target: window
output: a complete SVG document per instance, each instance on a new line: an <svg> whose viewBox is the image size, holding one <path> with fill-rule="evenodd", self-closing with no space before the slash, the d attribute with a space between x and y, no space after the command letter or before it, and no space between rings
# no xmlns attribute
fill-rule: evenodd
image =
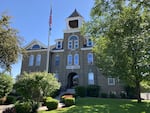
<svg viewBox="0 0 150 113"><path fill-rule="evenodd" d="M61 56L57 55L55 57L55 66L59 66L60 61L60 57Z"/></svg>
<svg viewBox="0 0 150 113"><path fill-rule="evenodd" d="M74 47L75 49L78 48L79 44L79 42L80 41L76 40L74 42Z"/></svg>
<svg viewBox="0 0 150 113"><path fill-rule="evenodd" d="M68 63L66 64L71 65L72 65L72 55L68 55L68 61L67 59Z"/></svg>
<svg viewBox="0 0 150 113"><path fill-rule="evenodd" d="M93 53L88 53L87 57L88 63L89 64L93 64Z"/></svg>
<svg viewBox="0 0 150 113"><path fill-rule="evenodd" d="M68 49L72 49L72 41L69 41L68 44Z"/></svg>
<svg viewBox="0 0 150 113"><path fill-rule="evenodd" d="M33 45L32 48L33 49L40 49L40 46L36 44L37 45Z"/></svg>
<svg viewBox="0 0 150 113"><path fill-rule="evenodd" d="M88 38L87 41L87 46L93 46L93 42L92 39Z"/></svg>
<svg viewBox="0 0 150 113"><path fill-rule="evenodd" d="M29 66L33 66L34 62L34 55L30 55L29 60Z"/></svg>
<svg viewBox="0 0 150 113"><path fill-rule="evenodd" d="M88 83L89 85L93 85L94 83L94 74L95 73L92 72L88 73Z"/></svg>
<svg viewBox="0 0 150 113"><path fill-rule="evenodd" d="M79 65L79 54L75 54L74 57L74 63L75 65Z"/></svg>
<svg viewBox="0 0 150 113"><path fill-rule="evenodd" d="M115 85L115 78L109 77L108 80L108 85Z"/></svg>
<svg viewBox="0 0 150 113"><path fill-rule="evenodd" d="M61 49L62 47L62 43L63 42L59 41L57 43L56 49Z"/></svg>
<svg viewBox="0 0 150 113"><path fill-rule="evenodd" d="M68 49L74 49L72 48L77 49L79 46L79 42L78 37L73 35L74 36L70 36L68 40Z"/></svg>
<svg viewBox="0 0 150 113"><path fill-rule="evenodd" d="M54 77L58 80L59 80L59 76L58 73L54 73Z"/></svg>
<svg viewBox="0 0 150 113"><path fill-rule="evenodd" d="M36 66L40 66L41 60L41 55L39 53L36 57Z"/></svg>

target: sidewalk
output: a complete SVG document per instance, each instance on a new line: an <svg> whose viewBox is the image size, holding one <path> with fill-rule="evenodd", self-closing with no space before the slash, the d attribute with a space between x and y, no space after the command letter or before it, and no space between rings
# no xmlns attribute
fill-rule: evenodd
<svg viewBox="0 0 150 113"><path fill-rule="evenodd" d="M13 104L9 105L0 105L0 113L3 113L1 112L7 108L9 108L13 107Z"/></svg>

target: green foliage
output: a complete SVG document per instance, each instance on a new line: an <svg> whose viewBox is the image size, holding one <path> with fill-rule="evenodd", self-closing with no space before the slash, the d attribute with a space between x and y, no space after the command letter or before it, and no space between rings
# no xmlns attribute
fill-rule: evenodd
<svg viewBox="0 0 150 113"><path fill-rule="evenodd" d="M117 97L115 93L114 92L110 92L109 97L112 98L116 98Z"/></svg>
<svg viewBox="0 0 150 113"><path fill-rule="evenodd" d="M29 101L25 101L27 102L17 102L15 105L15 109L17 113L31 113L32 111L32 103Z"/></svg>
<svg viewBox="0 0 150 113"><path fill-rule="evenodd" d="M18 57L19 54L22 53L21 43L20 39L21 39L18 35L18 34L17 30L16 30L10 26L10 17L5 15L2 15L0 19L0 68L5 70L10 71L11 69L11 65L15 63L17 61Z"/></svg>
<svg viewBox="0 0 150 113"><path fill-rule="evenodd" d="M91 85L87 86L87 96L92 97L98 97L99 95L100 87L96 85Z"/></svg>
<svg viewBox="0 0 150 113"><path fill-rule="evenodd" d="M108 97L107 93L101 93L101 97L103 98L107 98Z"/></svg>
<svg viewBox="0 0 150 113"><path fill-rule="evenodd" d="M16 101L16 97L12 96L8 96L5 98L7 98L5 102L5 104L14 104Z"/></svg>
<svg viewBox="0 0 150 113"><path fill-rule="evenodd" d="M75 98L65 98L64 102L65 100L65 106L69 107L70 106L75 105Z"/></svg>
<svg viewBox="0 0 150 113"><path fill-rule="evenodd" d="M57 109L58 105L58 100L51 98L47 98L46 101L46 103L45 103L49 111L50 110Z"/></svg>
<svg viewBox="0 0 150 113"><path fill-rule="evenodd" d="M86 95L86 88L83 86L76 86L75 89L76 95L81 97L85 97Z"/></svg>
<svg viewBox="0 0 150 113"><path fill-rule="evenodd" d="M96 60L96 64L103 73L104 75L109 76L113 76L118 77L127 83L136 88L137 99L138 99L140 103L140 82L144 80L149 81L150 81L150 49L149 51L150 45L150 34L149 30L150 26L150 11L149 2L148 0L140 1L130 0L132 1L126 0L111 0L107 1L103 0L95 0L94 6L93 7L91 11L91 16L92 20L88 22L84 25L82 30L84 31L83 33L87 34L91 37L92 37L95 42L95 46L93 50L95 55Z"/></svg>
<svg viewBox="0 0 150 113"><path fill-rule="evenodd" d="M13 86L13 78L9 75L4 74L0 74L0 98L1 98L8 95L12 90Z"/></svg>
<svg viewBox="0 0 150 113"><path fill-rule="evenodd" d="M31 74L23 73L25 74L21 77L20 77L18 81L16 81L15 88L17 93L18 93L26 99L32 99L37 102L38 102L43 99L43 96L51 96L53 92L59 89L60 88L60 84L52 74L44 72L35 72L33 73L29 73Z"/></svg>
<svg viewBox="0 0 150 113"><path fill-rule="evenodd" d="M23 102L19 101L15 103L15 107L16 113L36 113L38 108L39 108L39 103L34 101L28 100Z"/></svg>
<svg viewBox="0 0 150 113"><path fill-rule="evenodd" d="M141 91L144 92L150 92L150 82L148 81L142 81L141 84Z"/></svg>

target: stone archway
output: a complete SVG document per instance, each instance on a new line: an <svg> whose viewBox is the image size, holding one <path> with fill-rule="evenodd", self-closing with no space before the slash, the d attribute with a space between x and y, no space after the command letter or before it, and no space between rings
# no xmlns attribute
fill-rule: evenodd
<svg viewBox="0 0 150 113"><path fill-rule="evenodd" d="M79 83L79 75L77 73L73 72L71 72L70 74L69 72L68 79L68 86L67 84L68 88L71 88L77 86Z"/></svg>

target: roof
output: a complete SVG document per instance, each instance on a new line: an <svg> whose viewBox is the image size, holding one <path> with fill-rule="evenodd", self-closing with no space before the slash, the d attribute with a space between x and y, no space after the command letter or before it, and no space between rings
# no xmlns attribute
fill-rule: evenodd
<svg viewBox="0 0 150 113"><path fill-rule="evenodd" d="M78 12L75 8L74 12L67 18L76 17L83 17L79 14L81 13L78 13Z"/></svg>

